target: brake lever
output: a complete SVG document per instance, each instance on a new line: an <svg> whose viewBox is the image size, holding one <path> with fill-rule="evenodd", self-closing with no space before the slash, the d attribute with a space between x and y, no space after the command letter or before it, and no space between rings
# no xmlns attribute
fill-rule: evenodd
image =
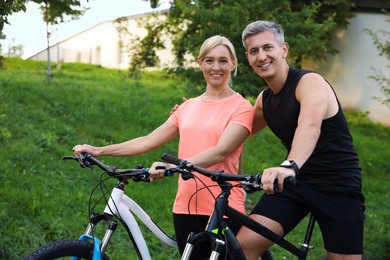
<svg viewBox="0 0 390 260"><path fill-rule="evenodd" d="M74 160L79 162L81 168L86 168L90 166L92 164L87 160L85 159L88 158L82 155L79 156L63 156L62 159L65 160ZM86 156L91 156L88 154L86 154Z"/></svg>
<svg viewBox="0 0 390 260"><path fill-rule="evenodd" d="M243 186L243 189L249 194L258 191L262 190L262 184L260 183L262 174L259 173L255 175L250 179L246 185ZM250 185L247 184L249 184L250 182Z"/></svg>
<svg viewBox="0 0 390 260"><path fill-rule="evenodd" d="M138 175L137 177L133 177L132 180L135 182L142 182L140 181L146 182L150 182L150 176L148 172L149 170L149 168L144 168L142 164L139 164L137 167L137 169L144 169L144 175Z"/></svg>
<svg viewBox="0 0 390 260"><path fill-rule="evenodd" d="M156 170L162 169L165 170L164 176L167 176L172 177L176 171L177 172L180 173L183 180L187 180L195 177L194 176L190 171L181 168L180 166L172 168L169 168L165 166L155 166Z"/></svg>

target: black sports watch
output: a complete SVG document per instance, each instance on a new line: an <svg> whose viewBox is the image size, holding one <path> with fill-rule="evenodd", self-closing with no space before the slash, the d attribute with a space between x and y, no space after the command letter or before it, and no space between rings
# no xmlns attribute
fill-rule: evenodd
<svg viewBox="0 0 390 260"><path fill-rule="evenodd" d="M299 168L295 161L293 160L285 160L280 166L282 167L289 168L293 169L295 172L296 177L299 173Z"/></svg>

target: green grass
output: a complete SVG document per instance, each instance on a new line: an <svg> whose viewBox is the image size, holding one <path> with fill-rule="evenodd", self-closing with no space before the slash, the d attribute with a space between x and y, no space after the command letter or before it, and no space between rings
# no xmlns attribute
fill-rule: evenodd
<svg viewBox="0 0 390 260"><path fill-rule="evenodd" d="M50 79L45 75L46 63L7 58L4 69L0 71L0 171L0 259L19 259L25 254L51 241L69 238L76 238L83 233L88 221L88 201L90 193L97 181L95 177L71 161L62 162L62 156L72 154L71 148L78 143L102 145L118 142L146 134L165 121L173 105L181 101L184 91L176 86L180 84L174 79L166 77L163 72L143 73L139 79L128 79L125 72L87 65L75 64L63 64L60 72L53 71L55 76ZM368 259L385 259L390 253L390 229L386 225L390 215L390 148L390 128L369 121L364 113L348 112L347 117L363 171L363 187L366 198L365 253ZM171 209L176 190L176 177L153 183L129 183L126 192L143 207L168 234L173 235ZM245 142L244 167L246 173L256 173L283 160L285 153L280 143L270 131L266 130ZM148 154L125 158L108 157L103 159L108 164L131 168L141 163L148 166L165 152L176 154L177 140L171 143ZM112 259L135 259L124 229L120 226L108 251ZM154 259L179 259L177 250L165 246L145 229L145 236ZM312 241L316 249L309 254L309 259L319 259L324 253L320 232L317 227ZM302 242L306 221L287 237L295 244ZM275 259L295 259L278 247L274 246ZM255 203L260 193L248 195L248 210ZM93 201L98 199L95 193Z"/></svg>

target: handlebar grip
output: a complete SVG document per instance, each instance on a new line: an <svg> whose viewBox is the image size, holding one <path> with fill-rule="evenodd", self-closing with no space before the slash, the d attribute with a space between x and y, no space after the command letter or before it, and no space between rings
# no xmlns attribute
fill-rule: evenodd
<svg viewBox="0 0 390 260"><path fill-rule="evenodd" d="M163 160L176 165L180 165L180 164L182 160L177 157L174 156L166 153L164 153L161 157Z"/></svg>
<svg viewBox="0 0 390 260"><path fill-rule="evenodd" d="M91 154L87 152L84 152L82 153L83 157L91 157Z"/></svg>
<svg viewBox="0 0 390 260"><path fill-rule="evenodd" d="M292 176L289 177L284 180L284 184L285 182L286 184L295 186L296 184L296 177Z"/></svg>
<svg viewBox="0 0 390 260"><path fill-rule="evenodd" d="M159 169L165 170L164 175L165 176L166 176L170 177L174 175L173 173L164 166L156 166L155 169L157 170L161 170Z"/></svg>

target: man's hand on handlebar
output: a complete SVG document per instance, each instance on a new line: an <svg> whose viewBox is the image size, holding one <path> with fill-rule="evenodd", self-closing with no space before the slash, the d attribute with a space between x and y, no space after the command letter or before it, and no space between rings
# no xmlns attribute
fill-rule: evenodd
<svg viewBox="0 0 390 260"><path fill-rule="evenodd" d="M262 175L261 182L262 183L264 192L268 194L274 194L274 184L275 180L277 180L278 186L278 191L281 192L283 191L283 184L285 179L291 176L295 178L295 173L293 169L282 167L273 167L264 170Z"/></svg>

